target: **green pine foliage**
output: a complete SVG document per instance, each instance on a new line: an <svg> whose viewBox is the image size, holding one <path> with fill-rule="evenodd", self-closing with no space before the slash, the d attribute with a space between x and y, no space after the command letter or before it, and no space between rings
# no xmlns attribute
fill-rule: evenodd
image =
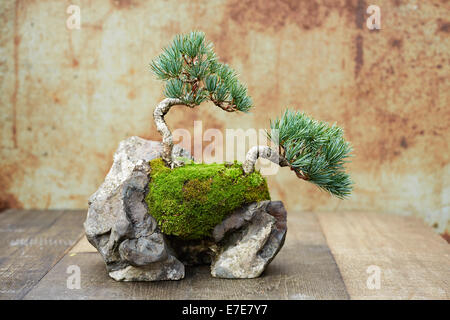
<svg viewBox="0 0 450 320"><path fill-rule="evenodd" d="M150 65L152 70L159 79L165 82L164 93L166 97L181 99L188 107L195 107L205 101L211 101L216 105L226 111L231 112L237 111L248 112L252 107L252 101L247 92L247 88L238 80L236 72L226 64L219 62L213 48L213 44L205 39L205 33L195 31L182 35L177 35L169 46L163 50L162 54L152 61ZM352 147L343 137L343 130L337 126L315 120L300 112L286 110L282 117L271 122L272 133L279 132L277 137L269 135L272 140L279 145L279 151L299 178L312 182L322 189L342 199L350 195L353 185L349 175L345 171L344 166L352 151Z"/></svg>
<svg viewBox="0 0 450 320"><path fill-rule="evenodd" d="M166 97L180 99L188 106L193 107L198 105L207 100L211 101L216 105L229 112L237 111L248 112L252 106L252 101L250 97L247 93L247 89L237 78L236 72L229 66L218 61L212 44L205 39L205 34L201 32L195 31L185 35L177 35L171 45L164 49L162 54L152 61L150 65L152 70L159 79L166 82L164 93Z"/></svg>
<svg viewBox="0 0 450 320"><path fill-rule="evenodd" d="M338 126L315 120L300 112L292 111L287 109L281 118L271 122L271 126L272 134L268 133L269 137L280 146L280 152L287 160L292 170L294 170L298 177L306 180L315 184L319 187L342 199L351 194L353 182L345 171L344 165L352 150L350 143L346 142L343 137L343 130Z"/></svg>

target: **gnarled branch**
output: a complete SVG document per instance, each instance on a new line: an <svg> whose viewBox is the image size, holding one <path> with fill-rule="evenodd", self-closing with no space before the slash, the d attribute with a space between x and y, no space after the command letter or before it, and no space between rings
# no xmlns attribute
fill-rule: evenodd
<svg viewBox="0 0 450 320"><path fill-rule="evenodd" d="M168 112L172 106L179 105L186 105L182 100L174 98L166 98L159 103L155 109L153 115L156 126L159 133L161 134L163 147L162 153L162 157L166 164L171 168L178 166L177 162L173 158L172 154L173 144L173 138L171 132L168 127L164 119L164 117Z"/></svg>
<svg viewBox="0 0 450 320"><path fill-rule="evenodd" d="M256 162L258 158L263 158L268 160L282 167L289 165L286 159L277 152L272 149L268 146L254 146L247 152L246 159L243 164L243 169L246 174L252 173L254 171Z"/></svg>

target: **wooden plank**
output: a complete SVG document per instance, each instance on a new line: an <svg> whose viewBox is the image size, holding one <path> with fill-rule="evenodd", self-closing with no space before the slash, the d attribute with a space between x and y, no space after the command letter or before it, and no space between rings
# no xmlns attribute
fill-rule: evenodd
<svg viewBox="0 0 450 320"><path fill-rule="evenodd" d="M79 241L73 246L69 252L69 254L80 253L92 253L97 252L96 248L89 243L85 235L83 235Z"/></svg>
<svg viewBox="0 0 450 320"><path fill-rule="evenodd" d="M450 247L447 242L435 233L419 219L412 217L407 217L385 214L350 212L343 213L318 213L319 220L331 250L339 267L351 299L450 299ZM377 267L380 272L379 289L376 281ZM368 270L369 266L375 266Z"/></svg>
<svg viewBox="0 0 450 320"><path fill-rule="evenodd" d="M239 299L348 299L348 295L334 260L328 248L315 215L311 214L291 214L288 219L288 232L285 245L261 278L254 279L236 280L218 279L210 277L208 266L187 268L185 279L178 281L144 282L117 282L108 277L103 261L98 253L82 252L91 249L81 249L83 244L67 255L26 295L25 299ZM80 267L81 289L67 289L68 269L72 264Z"/></svg>
<svg viewBox="0 0 450 320"><path fill-rule="evenodd" d="M68 250L81 236L83 231L82 224L85 218L85 211L63 211L59 210L47 211L8 210L0 215L0 299L21 299L62 257Z"/></svg>

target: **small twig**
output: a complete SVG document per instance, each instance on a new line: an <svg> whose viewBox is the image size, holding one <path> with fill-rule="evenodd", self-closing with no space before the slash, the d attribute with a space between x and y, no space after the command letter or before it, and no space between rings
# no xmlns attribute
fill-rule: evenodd
<svg viewBox="0 0 450 320"><path fill-rule="evenodd" d="M186 64L191 65L186 58L186 57L183 53L182 56Z"/></svg>
<svg viewBox="0 0 450 320"><path fill-rule="evenodd" d="M305 180L309 180L309 178L302 170L293 168L294 167L290 166L290 169L296 174L298 178Z"/></svg>

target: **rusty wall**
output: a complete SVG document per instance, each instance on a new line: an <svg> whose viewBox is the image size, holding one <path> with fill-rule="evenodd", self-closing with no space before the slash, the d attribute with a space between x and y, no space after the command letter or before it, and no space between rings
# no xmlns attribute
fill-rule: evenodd
<svg viewBox="0 0 450 320"><path fill-rule="evenodd" d="M266 128L269 119L279 115L285 106L302 110L317 118L337 123L345 128L346 136L354 145L356 155L348 168L356 184L353 196L349 200L340 201L299 180L286 169L268 180L274 198L283 200L291 212L298 210L357 210L386 212L421 216L440 233L449 230L450 172L449 160L450 84L450 1L375 1L381 8L381 30L369 31L366 26L368 2L361 0L314 0L254 1L245 0L173 1L104 0L78 1L8 1L0 3L0 87L1 133L0 146L0 206L30 208L85 208L87 199L101 183L112 162L112 155L119 141L132 135L159 140L151 115L154 106L162 97L162 86L149 71L148 63L175 34L196 29L203 30L215 44L218 55L237 70L248 87L257 108L251 115L225 113L209 104L190 110L177 109L170 114L167 121L172 128L192 128L194 119L204 120L204 128ZM67 8L71 3L81 7L81 30L69 30L66 26Z"/></svg>

